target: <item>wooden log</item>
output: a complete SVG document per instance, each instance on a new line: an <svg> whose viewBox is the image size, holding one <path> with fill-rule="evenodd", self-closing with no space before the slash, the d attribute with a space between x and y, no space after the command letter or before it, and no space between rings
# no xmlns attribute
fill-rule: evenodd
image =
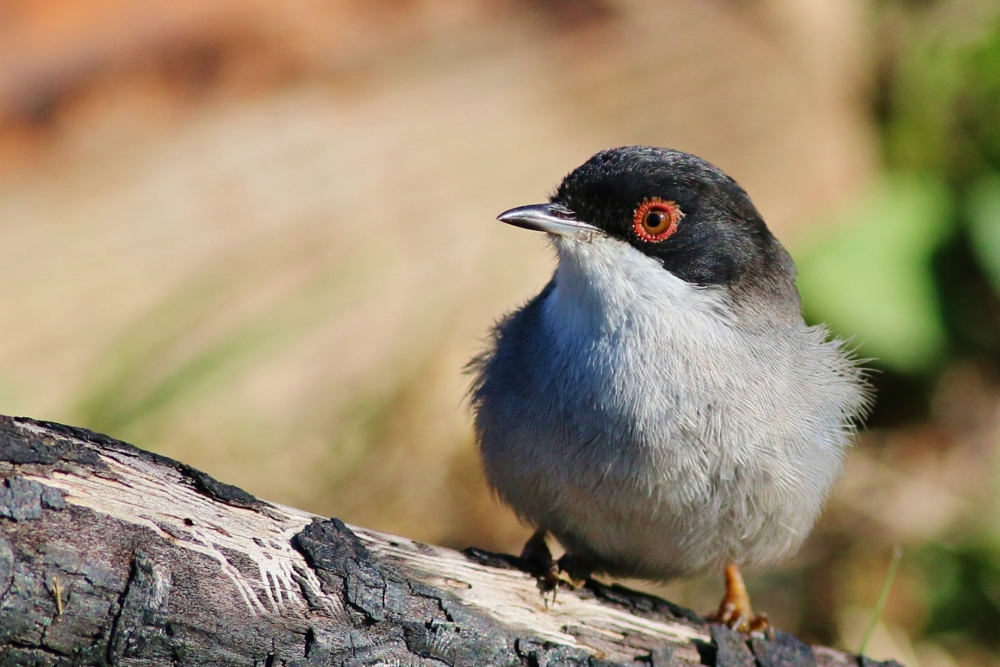
<svg viewBox="0 0 1000 667"><path fill-rule="evenodd" d="M513 665L552 666L667 665L858 666L859 658L827 648L809 646L780 631L774 640L748 638L707 623L694 612L649 595L592 581L579 590L560 588L556 597L541 594L536 579L520 569L518 558L470 549L462 553L347 525L258 499L184 464L83 429L20 418L0 417L0 665L253 665L257 666L356 665Z"/></svg>

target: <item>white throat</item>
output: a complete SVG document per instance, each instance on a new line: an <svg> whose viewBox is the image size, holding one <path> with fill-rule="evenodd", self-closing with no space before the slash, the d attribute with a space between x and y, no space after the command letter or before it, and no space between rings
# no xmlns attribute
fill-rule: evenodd
<svg viewBox="0 0 1000 667"><path fill-rule="evenodd" d="M605 336L631 329L651 327L664 335L677 326L701 328L717 326L727 328L735 322L727 290L721 287L704 287L690 284L665 269L659 260L646 255L625 242L601 236L585 242L558 238L553 240L560 260L555 275L555 289L545 305L545 320L557 331L578 336Z"/></svg>

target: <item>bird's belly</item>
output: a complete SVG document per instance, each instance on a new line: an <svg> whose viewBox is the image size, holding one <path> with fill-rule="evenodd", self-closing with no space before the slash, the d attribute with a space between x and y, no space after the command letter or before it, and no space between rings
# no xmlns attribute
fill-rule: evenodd
<svg viewBox="0 0 1000 667"><path fill-rule="evenodd" d="M696 387L678 370L647 367L645 375L630 375L645 381L625 385L612 373L601 375L600 369L622 367L618 359L581 379L579 362L563 384L546 387L560 396L560 410L553 410L543 396L530 396L512 409L518 418L509 420L503 438L484 438L481 447L487 476L499 495L523 517L553 533L569 552L589 558L610 574L663 580L703 572L729 563L758 564L773 562L795 550L808 533L839 465L839 451L825 451L800 434L798 442L789 442L788 430L762 420L752 406L713 404L714 388ZM576 386L597 387L608 400L598 407L587 396L573 393Z"/></svg>
<svg viewBox="0 0 1000 667"><path fill-rule="evenodd" d="M550 455L539 456L540 475L490 475L491 481L504 500L530 522L551 532L570 552L587 558L610 574L663 580L700 573L734 562L751 565L775 561L796 548L809 531L823 498L805 488L802 492L773 493L773 480L745 477L729 480L711 479L711 473L701 469L678 477L651 466L641 480L603 478L595 467L590 475L577 470L570 480L565 473L548 467L555 463Z"/></svg>
<svg viewBox="0 0 1000 667"><path fill-rule="evenodd" d="M809 498L792 495L765 504L759 503L747 504L736 486L719 488L708 498L684 501L677 498L669 482L664 482L659 500L626 488L587 494L569 502L564 488L560 500L549 509L545 527L572 553L585 557L610 574L661 580L718 570L729 562L754 565L776 561L797 547L810 528L815 513L802 506ZM797 530L791 528L806 515L809 520Z"/></svg>
<svg viewBox="0 0 1000 667"><path fill-rule="evenodd" d="M761 564L776 561L794 551L806 537L840 468L843 452L850 439L844 416L853 414L864 397L849 376L850 366L835 348L825 345L823 332L803 326L759 336L730 326L710 307L693 303L711 293L691 289L656 307L674 310L653 318L646 303L619 304L617 317L602 311L601 321L615 320L616 326L593 326L585 311L562 306L551 286L500 330L500 344L482 368L482 383L475 393L480 453L489 482L503 500L530 524L549 530L572 552L589 558L611 573L659 579L698 573L726 563ZM543 315L552 310L551 327Z"/></svg>

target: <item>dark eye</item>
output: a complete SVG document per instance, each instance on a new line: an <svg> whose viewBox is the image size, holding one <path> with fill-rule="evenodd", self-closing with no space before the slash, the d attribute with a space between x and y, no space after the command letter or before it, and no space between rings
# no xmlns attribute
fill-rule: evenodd
<svg viewBox="0 0 1000 667"><path fill-rule="evenodd" d="M657 198L653 198L644 201L636 210L634 214L634 230L638 237L644 241L656 243L664 241L675 232L682 214L675 202Z"/></svg>

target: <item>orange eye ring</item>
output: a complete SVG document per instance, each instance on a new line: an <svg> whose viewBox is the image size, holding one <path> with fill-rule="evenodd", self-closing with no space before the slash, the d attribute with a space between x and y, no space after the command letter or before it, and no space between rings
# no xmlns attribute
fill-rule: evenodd
<svg viewBox="0 0 1000 667"><path fill-rule="evenodd" d="M637 236L644 241L654 243L662 242L675 233L679 221L683 214L675 202L664 200L660 198L652 198L644 201L639 205L634 214L634 230Z"/></svg>

